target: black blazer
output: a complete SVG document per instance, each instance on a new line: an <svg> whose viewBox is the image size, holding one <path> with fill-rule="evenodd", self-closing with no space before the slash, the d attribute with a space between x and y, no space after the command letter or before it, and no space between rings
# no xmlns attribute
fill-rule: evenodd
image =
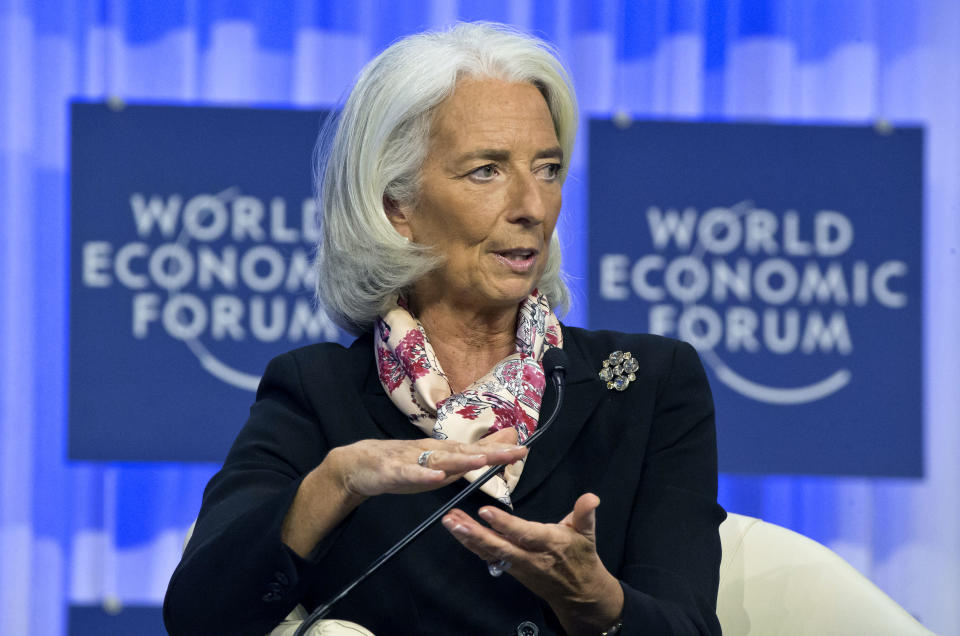
<svg viewBox="0 0 960 636"><path fill-rule="evenodd" d="M629 335L564 327L564 348L568 355L567 394L560 417L531 451L513 497L516 514L532 521L555 522L567 515L579 495L589 491L599 495L597 550L607 568L621 580L625 595L622 634L720 634L715 612L720 556L719 525L726 515L717 503L717 473L714 410L707 381L694 349L685 343L649 335ZM369 438L419 439L423 435L396 409L380 385L375 369L372 336L366 335L347 348L325 342L275 357L265 372L249 417L221 469L207 486L195 531L171 580L164 603L164 619L170 634L266 634L299 602L311 608L327 600L397 540L458 491L464 482L419 495L383 495L366 500L303 560L280 541L281 524L303 476L321 462L330 448ZM549 607L508 575L491 578L484 562L463 548L438 524L333 608L332 617L354 620L377 634L511 634L525 621L536 623L541 634L563 633ZM635 381L623 392L607 389L596 373L613 350L631 351L641 364ZM478 491L461 505L469 513L497 501Z"/></svg>

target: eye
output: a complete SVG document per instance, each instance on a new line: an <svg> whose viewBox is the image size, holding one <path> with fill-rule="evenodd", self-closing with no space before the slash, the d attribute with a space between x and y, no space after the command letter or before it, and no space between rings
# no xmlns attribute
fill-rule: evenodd
<svg viewBox="0 0 960 636"><path fill-rule="evenodd" d="M554 181L558 179L560 175L562 167L561 163L551 163L543 166L538 170L544 180L550 181Z"/></svg>
<svg viewBox="0 0 960 636"><path fill-rule="evenodd" d="M499 174L495 164L488 164L477 168L469 173L470 178L476 181L483 182L491 181Z"/></svg>

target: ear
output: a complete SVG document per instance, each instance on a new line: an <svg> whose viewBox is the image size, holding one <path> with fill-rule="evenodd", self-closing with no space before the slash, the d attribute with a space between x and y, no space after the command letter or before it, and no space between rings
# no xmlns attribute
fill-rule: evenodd
<svg viewBox="0 0 960 636"><path fill-rule="evenodd" d="M397 232L409 240L412 240L412 233L409 222L409 210L406 206L402 206L385 194L382 198L383 207L386 216Z"/></svg>

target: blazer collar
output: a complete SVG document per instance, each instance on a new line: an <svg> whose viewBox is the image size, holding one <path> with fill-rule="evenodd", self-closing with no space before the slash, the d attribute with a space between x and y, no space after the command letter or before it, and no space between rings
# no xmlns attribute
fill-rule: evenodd
<svg viewBox="0 0 960 636"><path fill-rule="evenodd" d="M387 437L395 439L418 439L424 436L420 430L410 423L406 417L393 403L384 390L379 378L375 358L372 333L367 333L355 342L352 348L356 348L358 355L365 357L365 362L360 361L369 369L366 379L364 390L364 403L369 414L375 423Z"/></svg>
<svg viewBox="0 0 960 636"><path fill-rule="evenodd" d="M564 402L556 420L531 449L516 489L512 495L513 501L518 502L537 488L552 471L569 449L605 393L605 386L596 373L600 363L590 359L564 325L564 350L568 357ZM370 415L379 428L390 438L401 439L420 439L424 434L409 422L394 405L380 383L374 359L372 337L366 334L354 344L357 354L367 356L369 372L366 380L364 401ZM547 388L541 414L549 412L556 397L552 389Z"/></svg>
<svg viewBox="0 0 960 636"><path fill-rule="evenodd" d="M597 374L597 363L590 361L587 354L564 325L563 330L564 350L569 358L565 386L565 397L556 420L531 449L518 483L511 497L514 503L519 502L541 485L568 451L605 393L605 386ZM549 413L556 397L551 388L541 410L541 414Z"/></svg>

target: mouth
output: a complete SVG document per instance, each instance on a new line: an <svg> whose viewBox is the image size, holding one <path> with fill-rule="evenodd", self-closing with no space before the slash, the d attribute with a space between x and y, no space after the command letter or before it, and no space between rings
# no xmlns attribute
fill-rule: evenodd
<svg viewBox="0 0 960 636"><path fill-rule="evenodd" d="M494 252L496 258L514 272L521 273L528 271L535 263L540 250L532 248L514 248Z"/></svg>

